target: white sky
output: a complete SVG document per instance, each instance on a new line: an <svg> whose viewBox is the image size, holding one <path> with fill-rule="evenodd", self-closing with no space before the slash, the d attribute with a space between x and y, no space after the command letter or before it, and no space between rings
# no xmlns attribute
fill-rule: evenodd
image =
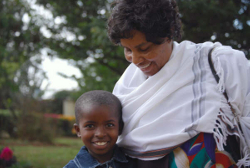
<svg viewBox="0 0 250 168"><path fill-rule="evenodd" d="M61 90L69 90L76 89L77 87L77 82L73 80L69 79L63 77L58 74L59 72L69 76L74 75L77 77L81 77L81 73L80 73L79 69L76 68L69 64L67 60L65 60L57 58L51 58L45 55L43 55L43 60L41 65L42 69L46 72L48 79L45 79L42 84L41 89L45 89L45 88L48 84L48 87L46 91L45 90L45 94L43 97L44 99L51 98L51 97L53 94L54 93Z"/></svg>

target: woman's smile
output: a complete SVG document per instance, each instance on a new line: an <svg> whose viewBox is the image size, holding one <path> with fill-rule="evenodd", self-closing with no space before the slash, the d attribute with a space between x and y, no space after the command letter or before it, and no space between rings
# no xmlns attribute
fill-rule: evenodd
<svg viewBox="0 0 250 168"><path fill-rule="evenodd" d="M148 63L148 64L141 66L138 67L143 71L143 70L147 70L145 69L148 68L151 64L151 62Z"/></svg>

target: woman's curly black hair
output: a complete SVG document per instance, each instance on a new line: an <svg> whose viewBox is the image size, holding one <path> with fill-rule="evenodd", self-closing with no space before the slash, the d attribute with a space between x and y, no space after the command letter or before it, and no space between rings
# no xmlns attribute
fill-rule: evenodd
<svg viewBox="0 0 250 168"><path fill-rule="evenodd" d="M120 44L120 39L127 38L133 38L132 30L137 30L145 34L147 41L157 44L161 44L163 42L163 38L167 37L170 39L175 39L179 40L181 37L181 23L178 10L178 7L175 0L116 0L113 5L113 9L110 17L108 21L108 34L111 41L115 44Z"/></svg>

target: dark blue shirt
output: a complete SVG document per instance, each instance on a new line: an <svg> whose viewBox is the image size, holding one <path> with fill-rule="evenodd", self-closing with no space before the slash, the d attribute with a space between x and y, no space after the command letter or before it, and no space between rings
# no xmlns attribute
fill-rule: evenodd
<svg viewBox="0 0 250 168"><path fill-rule="evenodd" d="M136 168L136 161L133 159L125 156L125 155L120 148L116 145L114 149L114 155L112 159L104 163L99 163L95 158L90 155L86 147L84 145L74 159L69 162L64 168Z"/></svg>

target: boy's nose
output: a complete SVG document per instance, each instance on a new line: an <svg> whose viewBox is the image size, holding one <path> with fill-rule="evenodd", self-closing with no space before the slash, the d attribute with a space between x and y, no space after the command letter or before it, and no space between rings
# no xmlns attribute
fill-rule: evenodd
<svg viewBox="0 0 250 168"><path fill-rule="evenodd" d="M105 128L101 127L98 127L95 132L95 136L96 136L100 138L106 136L106 133Z"/></svg>

